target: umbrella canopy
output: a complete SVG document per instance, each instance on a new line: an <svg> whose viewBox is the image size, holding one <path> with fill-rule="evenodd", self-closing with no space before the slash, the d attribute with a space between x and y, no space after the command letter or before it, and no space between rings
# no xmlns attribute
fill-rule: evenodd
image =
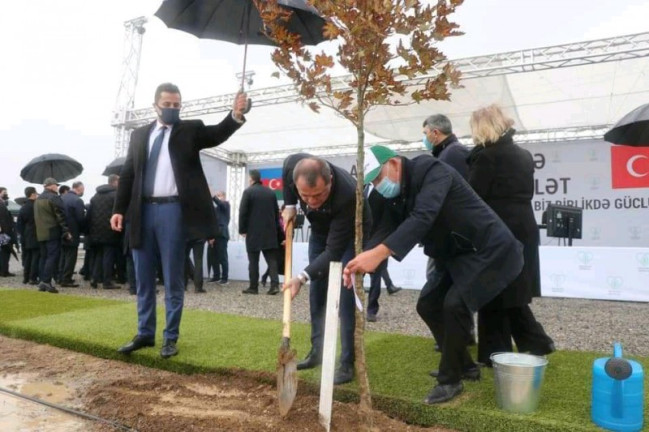
<svg viewBox="0 0 649 432"><path fill-rule="evenodd" d="M39 156L33 159L21 170L20 175L23 180L31 183L42 184L46 178L51 177L60 182L75 178L83 172L83 165L71 157L61 154L50 153Z"/></svg>
<svg viewBox="0 0 649 432"><path fill-rule="evenodd" d="M230 42L238 44L274 45L274 42L263 34L264 23L252 0L165 0L155 14L159 18L170 28L184 31L203 39L212 39ZM325 21L312 6L308 5L305 0L278 0L278 4L293 11L286 30L300 35L303 45L316 45L324 40L322 31Z"/></svg>
<svg viewBox="0 0 649 432"><path fill-rule="evenodd" d="M627 114L619 120L615 126L604 135L605 140L611 143L632 146L649 146L649 104L645 104L635 109Z"/></svg>
<svg viewBox="0 0 649 432"><path fill-rule="evenodd" d="M109 164L106 167L102 174L102 175L107 176L114 174L115 174L119 175L124 164L126 159L126 157L118 157Z"/></svg>

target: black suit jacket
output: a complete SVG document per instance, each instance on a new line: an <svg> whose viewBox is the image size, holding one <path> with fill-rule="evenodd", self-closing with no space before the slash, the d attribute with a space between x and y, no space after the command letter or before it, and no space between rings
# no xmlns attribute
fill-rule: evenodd
<svg viewBox="0 0 649 432"><path fill-rule="evenodd" d="M201 166L199 153L202 149L216 146L227 140L241 125L235 121L230 112L219 125L207 126L200 120L184 120L174 125L169 140L169 152L182 210L183 224L189 241L216 237L218 227L212 206L210 192ZM133 248L141 247L142 199L143 175L148 153L148 144L151 131L155 123L133 130L126 159L121 174L113 212L127 216L130 224L129 235L129 246Z"/></svg>
<svg viewBox="0 0 649 432"><path fill-rule="evenodd" d="M260 183L255 183L244 191L240 204L239 217L239 234L246 234L246 248L248 252L260 251L270 249L275 249L279 247L278 238L278 231L279 216L278 203L275 192L264 186Z"/></svg>
<svg viewBox="0 0 649 432"><path fill-rule="evenodd" d="M86 214L84 201L72 190L61 197L65 207L67 224L73 237L72 241L66 244L66 246L77 247L79 246L80 233L85 230L85 220Z"/></svg>
<svg viewBox="0 0 649 432"><path fill-rule="evenodd" d="M479 197L455 169L429 155L422 155L412 159L402 158L402 188L400 197L384 201L392 218L382 217L382 224L392 224L390 228L383 226L376 231L381 235L390 230L390 235L382 241L393 253L395 259L402 260L417 243L423 243L425 254L443 262L449 272L455 288L459 289L466 304L474 311L490 301L518 276L523 265L522 246L496 214Z"/></svg>
<svg viewBox="0 0 649 432"><path fill-rule="evenodd" d="M36 236L36 229L34 215L34 201L28 199L21 208L18 216L17 227L17 231L21 239L21 244L24 249L36 249L40 247L39 243Z"/></svg>
<svg viewBox="0 0 649 432"><path fill-rule="evenodd" d="M329 197L325 203L318 209L311 209L300 198L293 180L293 170L298 162L302 159L311 156L307 154L302 153L289 156L284 162L283 169L284 199L285 205L296 205L298 201L311 226L312 232L318 235L326 236L326 248L305 270L311 279L319 279L327 276L329 271L329 262L334 261L340 261L344 253L354 240L355 228L356 180L350 173L332 164L329 164L332 172L332 185ZM364 234L368 233L371 226L371 216L365 201L363 215L363 226Z"/></svg>

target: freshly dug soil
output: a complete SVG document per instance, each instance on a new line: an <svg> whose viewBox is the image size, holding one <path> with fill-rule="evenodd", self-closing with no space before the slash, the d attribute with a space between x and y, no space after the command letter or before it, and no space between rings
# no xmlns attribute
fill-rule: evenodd
<svg viewBox="0 0 649 432"><path fill-rule="evenodd" d="M0 336L2 351L0 358L0 383L13 382L11 390L62 405L128 426L140 432L191 431L323 431L318 421L318 396L299 392L293 406L286 419L279 418L275 387L261 382L251 375L181 375L117 361L100 359L91 356L49 346ZM360 431L361 427L357 405L334 402L332 424L333 431ZM423 428L409 425L391 418L380 412L374 412L374 427L375 431L450 431L442 428ZM33 425L40 416L45 418L39 424L48 424L47 418L55 410L35 404L21 402L21 417ZM84 421L83 425L73 430L113 432L119 429L109 425ZM23 419L23 424L5 425L4 431L34 430ZM0 418L4 418L3 398L13 398L0 391ZM43 426L37 430L50 431L59 430L50 422L50 428Z"/></svg>

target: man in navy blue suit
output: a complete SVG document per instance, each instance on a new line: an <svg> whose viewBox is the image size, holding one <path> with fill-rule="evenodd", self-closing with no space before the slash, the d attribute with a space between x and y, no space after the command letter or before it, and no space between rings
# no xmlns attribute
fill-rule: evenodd
<svg viewBox="0 0 649 432"><path fill-rule="evenodd" d="M162 359L178 354L177 343L184 299L184 267L185 242L216 237L217 225L209 190L201 165L199 153L202 149L219 145L228 139L244 122L243 112L246 105L245 93L236 95L232 111L217 125L207 126L200 120L180 120L181 96L179 88L172 83L163 83L156 89L153 106L158 116L156 121L133 131L125 163L122 169L110 226L117 231L123 230L124 216L128 213L129 233L128 241L133 253L137 285L138 332L132 341L119 348L119 352L126 354L142 348L155 345L156 315L155 261L157 252L160 257L165 286L166 325L163 335Z"/></svg>

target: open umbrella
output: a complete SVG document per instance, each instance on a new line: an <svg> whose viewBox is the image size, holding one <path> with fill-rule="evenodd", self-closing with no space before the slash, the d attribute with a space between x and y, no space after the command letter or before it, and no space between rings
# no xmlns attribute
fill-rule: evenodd
<svg viewBox="0 0 649 432"><path fill-rule="evenodd" d="M107 176L115 174L119 175L124 164L126 159L126 157L118 157L105 167L105 169L102 174L103 176Z"/></svg>
<svg viewBox="0 0 649 432"><path fill-rule="evenodd" d="M649 146L649 104L645 104L638 107L624 116L619 120L615 126L604 135L604 139L611 143L631 146L644 147Z"/></svg>
<svg viewBox="0 0 649 432"><path fill-rule="evenodd" d="M61 154L52 153L39 156L33 159L21 170L20 175L23 180L31 183L42 184L46 178L52 177L60 182L75 178L83 172L83 165L71 157Z"/></svg>
<svg viewBox="0 0 649 432"><path fill-rule="evenodd" d="M248 44L263 45L275 45L274 41L267 37L264 33L264 24L260 14L253 0L165 0L155 14L159 18L170 28L184 31L203 39L212 39L230 42L244 46L244 54L241 91L243 91L245 76L247 49ZM322 31L325 21L312 6L308 5L305 0L278 0L279 5L292 11L290 19L286 24L286 29L292 33L300 35L302 43L306 45L315 45L325 40Z"/></svg>

